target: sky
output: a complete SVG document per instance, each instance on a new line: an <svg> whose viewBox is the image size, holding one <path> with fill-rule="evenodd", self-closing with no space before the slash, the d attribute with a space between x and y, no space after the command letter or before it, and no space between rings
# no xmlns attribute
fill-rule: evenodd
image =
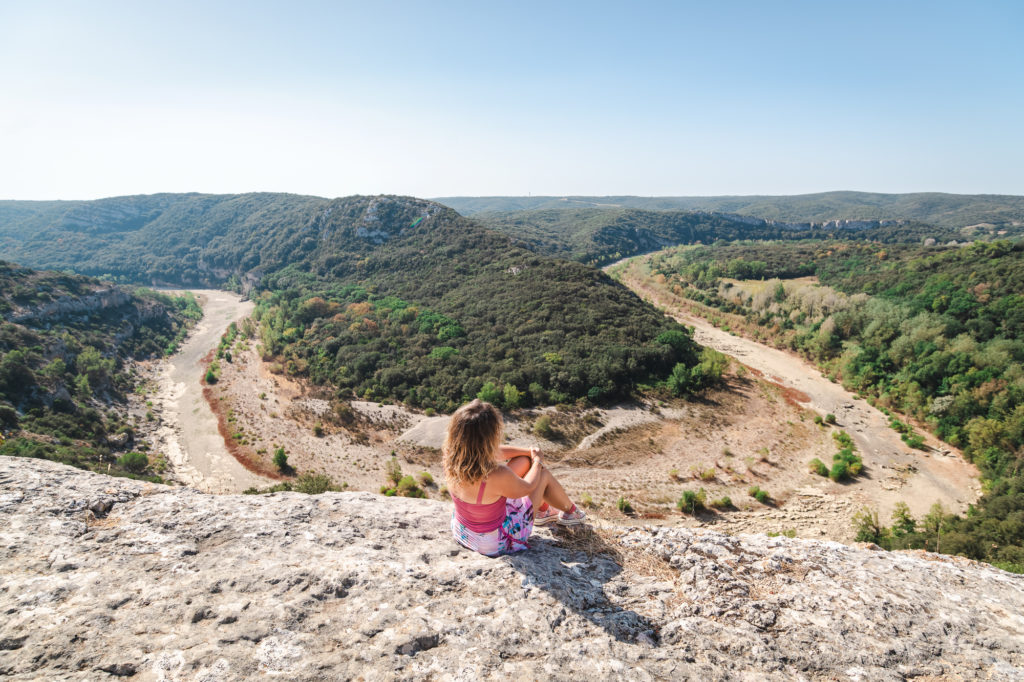
<svg viewBox="0 0 1024 682"><path fill-rule="evenodd" d="M280 191L331 197L383 193L425 197L495 195L644 195L796 194L834 190L1024 194L1024 2L783 1L651 2L480 2L140 2L0 0L0 199L85 199L143 193Z"/></svg>

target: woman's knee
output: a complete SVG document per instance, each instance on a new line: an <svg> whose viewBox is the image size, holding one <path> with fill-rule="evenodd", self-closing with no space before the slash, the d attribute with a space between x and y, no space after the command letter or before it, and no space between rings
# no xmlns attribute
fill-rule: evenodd
<svg viewBox="0 0 1024 682"><path fill-rule="evenodd" d="M529 456L521 455L512 458L507 462L507 466L518 476L522 479L527 473L533 464Z"/></svg>

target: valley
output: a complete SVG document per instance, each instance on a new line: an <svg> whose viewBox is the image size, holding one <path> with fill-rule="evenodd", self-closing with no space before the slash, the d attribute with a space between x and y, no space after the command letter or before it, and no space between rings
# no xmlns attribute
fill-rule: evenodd
<svg viewBox="0 0 1024 682"><path fill-rule="evenodd" d="M767 532L850 541L855 533L850 518L864 505L888 514L902 500L920 517L935 500L958 514L978 496L977 472L955 452L935 449L927 455L910 452L877 412L797 358L755 342L732 336L689 314L640 272L637 259L627 264L622 281L657 305L668 306L679 321L695 327L697 340L735 358L749 370L735 364L725 383L696 400L660 399L602 407L576 405L512 410L507 415L507 443L542 447L553 470L575 499L588 502L590 515L599 523L708 527L732 533ZM161 424L153 433L154 448L165 453L176 481L210 492L239 492L248 488L267 488L282 480L272 461L273 452L283 447L293 474L320 472L344 489L376 492L387 480L386 469L394 454L404 473L415 476L427 497L445 499L439 453L448 417L399 405L351 399L339 420L330 391L290 377L260 357L250 339L238 339L213 386L200 385L204 364L230 322L241 323L253 306L226 292L198 291L206 316L176 355L153 366L158 389L152 400ZM828 461L835 448L831 434L837 428L848 429L864 457L867 474L850 483L836 483L809 473L807 464L813 457ZM692 515L681 513L675 505L683 491L704 489L708 500L730 499L728 506ZM813 416L832 412L840 418L833 429L814 425ZM746 491L754 485L771 492L770 504L758 503ZM533 427L546 415L554 431L543 438ZM228 443L218 428L218 416L227 423ZM628 514L616 508L621 498L633 508Z"/></svg>

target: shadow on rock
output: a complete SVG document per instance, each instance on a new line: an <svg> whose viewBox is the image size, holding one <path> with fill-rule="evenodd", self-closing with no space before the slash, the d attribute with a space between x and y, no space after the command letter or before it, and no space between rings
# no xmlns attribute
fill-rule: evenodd
<svg viewBox="0 0 1024 682"><path fill-rule="evenodd" d="M559 543L536 535L530 538L531 550L501 557L523 576L523 589L535 587L545 591L566 607L599 626L618 641L656 646L658 641L658 626L634 611L625 609L612 602L604 588L623 571L620 551L589 527L555 530L561 534Z"/></svg>

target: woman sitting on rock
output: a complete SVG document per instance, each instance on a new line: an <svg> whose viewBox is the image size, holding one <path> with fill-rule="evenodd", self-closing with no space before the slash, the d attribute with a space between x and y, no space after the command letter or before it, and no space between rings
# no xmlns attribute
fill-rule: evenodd
<svg viewBox="0 0 1024 682"><path fill-rule="evenodd" d="M461 407L452 417L443 449L443 465L448 487L455 505L451 525L455 540L469 549L491 556L518 551L528 548L527 540L535 524L542 525L555 521L563 525L575 525L583 522L585 514L574 505L561 485L543 465L539 449L517 448L501 445L503 421L500 412L491 404L477 399Z"/></svg>

